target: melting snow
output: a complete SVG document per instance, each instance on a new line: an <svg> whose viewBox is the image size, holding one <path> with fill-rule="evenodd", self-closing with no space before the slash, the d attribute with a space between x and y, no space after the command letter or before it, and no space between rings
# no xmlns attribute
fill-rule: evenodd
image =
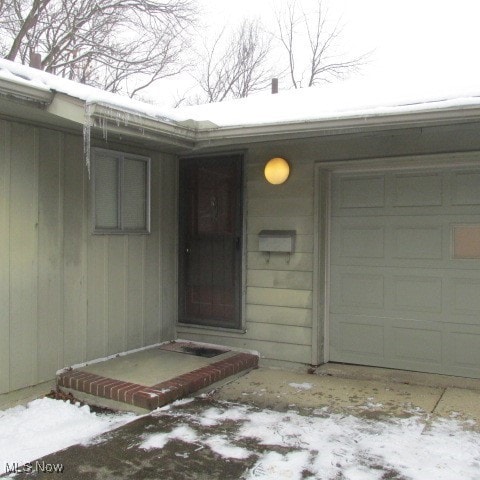
<svg viewBox="0 0 480 480"><path fill-rule="evenodd" d="M313 386L311 383L303 382L305 383L293 383L293 382L288 384L289 386L294 388L298 390L309 390L314 387Z"/></svg>
<svg viewBox="0 0 480 480"><path fill-rule="evenodd" d="M465 480L478 480L480 476L480 434L463 429L460 423L452 419L434 421L426 427L425 416L416 416L406 419L376 420L336 414L317 416L303 416L291 411L284 413L223 403L216 407L206 409L203 413L175 412L175 416L184 423L189 423L193 428L189 428L182 434L185 425L169 433L153 435L149 444L156 438L156 448L162 448L169 439L175 438L205 446L224 457L238 459L250 459L250 466L246 475L246 479L285 480L306 478L324 480L339 478L347 480L380 480L384 478L403 478L410 480L450 480L454 478ZM235 429L230 434L202 433L206 427L220 426L227 421L237 423ZM249 450L235 443L248 441ZM252 465L251 461L253 456L258 457ZM192 430L197 425L198 431ZM285 452L278 453L279 448Z"/></svg>
<svg viewBox="0 0 480 480"><path fill-rule="evenodd" d="M198 437L196 433L193 429L188 426L184 425L180 425L174 429L170 432L166 433L162 433L152 434L146 437L146 438L140 446L140 448L147 450L156 448L159 449L163 448L170 440L175 439L181 440L188 443L192 443L196 441Z"/></svg>
<svg viewBox="0 0 480 480"><path fill-rule="evenodd" d="M327 414L321 409L306 417L295 412L279 412L220 402L215 407L182 411L182 404L186 402L177 402L176 407L163 410L156 415L174 416L178 425L169 432L145 435L138 446L146 450L163 448L170 440L179 440L197 445L197 450L208 448L225 458L246 461L246 479L287 480L304 478L323 480L338 478L349 480L380 480L384 478L403 478L407 480L449 480L453 479L476 480L480 479L480 436L478 432L464 430L461 423L454 418L429 421L425 415L417 415L407 419L374 420L339 414ZM0 412L0 467L5 471L6 463L25 463L78 443L92 443L97 435L117 427L137 418L131 414L103 416L92 413L89 408L45 398L30 403L25 407L17 407ZM190 455L180 452L181 457Z"/></svg>
<svg viewBox="0 0 480 480"><path fill-rule="evenodd" d="M248 450L244 448L233 445L229 442L226 436L222 435L214 435L203 441L213 451L222 456L227 458L244 459L249 457L252 453Z"/></svg>

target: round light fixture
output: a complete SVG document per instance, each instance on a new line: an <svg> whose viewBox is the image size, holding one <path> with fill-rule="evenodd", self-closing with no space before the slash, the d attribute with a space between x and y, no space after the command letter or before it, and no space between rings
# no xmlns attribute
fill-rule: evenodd
<svg viewBox="0 0 480 480"><path fill-rule="evenodd" d="M290 168L288 163L284 158L276 157L269 160L265 166L264 173L266 180L270 183L276 185L282 184L289 178Z"/></svg>

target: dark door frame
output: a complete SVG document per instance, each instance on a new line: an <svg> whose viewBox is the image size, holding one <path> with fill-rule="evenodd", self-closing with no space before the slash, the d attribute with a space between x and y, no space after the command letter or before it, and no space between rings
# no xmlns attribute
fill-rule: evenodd
<svg viewBox="0 0 480 480"><path fill-rule="evenodd" d="M181 157L179 161L178 188L178 253L177 257L178 265L178 316L177 323L185 327L196 327L209 328L217 330L238 331L244 331L245 281L245 220L244 177L244 152L236 152L205 154ZM238 162L239 183L236 204L238 215L236 221L236 232L238 239L238 253L235 260L236 266L235 298L236 316L235 326L225 326L220 322L213 320L209 322L200 319L186 322L185 307L184 303L186 282L186 246L185 242L186 236L186 203L181 201L186 197L186 186L183 181L185 169L198 162L207 161L217 162L230 159Z"/></svg>

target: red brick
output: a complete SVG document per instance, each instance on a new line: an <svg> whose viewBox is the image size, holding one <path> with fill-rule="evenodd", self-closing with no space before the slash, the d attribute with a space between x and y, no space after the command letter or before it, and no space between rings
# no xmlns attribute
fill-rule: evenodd
<svg viewBox="0 0 480 480"><path fill-rule="evenodd" d="M63 374L58 376L57 377L56 382L58 386L63 386L68 388L70 385L70 377L67 376Z"/></svg>
<svg viewBox="0 0 480 480"><path fill-rule="evenodd" d="M107 384L103 387L104 397L107 398L111 398L112 393L111 393L113 388L118 385L118 381L114 379L112 379L112 382Z"/></svg>
<svg viewBox="0 0 480 480"><path fill-rule="evenodd" d="M207 386L208 386L205 378L200 376L201 377L199 377L191 383L191 392L189 393L193 393Z"/></svg>
<svg viewBox="0 0 480 480"><path fill-rule="evenodd" d="M117 401L121 401L120 398L120 394L122 390L132 384L122 381L117 381L112 387L110 391L110 398Z"/></svg>
<svg viewBox="0 0 480 480"><path fill-rule="evenodd" d="M145 387L141 385L137 385L136 387L129 390L125 393L125 403L133 404L134 403L133 400L135 393L137 393L143 390L144 390Z"/></svg>
<svg viewBox="0 0 480 480"><path fill-rule="evenodd" d="M90 374L86 372L78 374L74 376L74 384L76 384L77 390L79 390L84 391L85 383L85 382L89 382L91 379L95 379L95 377Z"/></svg>
<svg viewBox="0 0 480 480"><path fill-rule="evenodd" d="M160 393L158 399L159 397L159 406L163 406L176 400L180 398L182 398L182 392L177 391L173 390L170 390L163 393Z"/></svg>
<svg viewBox="0 0 480 480"><path fill-rule="evenodd" d="M104 388L114 382L116 381L112 379L107 377L103 377L101 381L95 382L95 387L96 388L92 389L92 394L103 397L105 396L104 392Z"/></svg>
<svg viewBox="0 0 480 480"><path fill-rule="evenodd" d="M157 396L153 397L148 390L149 389L144 389L144 390L134 393L133 398L133 405L150 410L153 410L159 406L159 400Z"/></svg>
<svg viewBox="0 0 480 480"><path fill-rule="evenodd" d="M90 394L97 395L98 387L98 385L105 381L106 380L105 377L98 376L95 380L91 381L90 382L88 386L88 391Z"/></svg>
<svg viewBox="0 0 480 480"><path fill-rule="evenodd" d="M126 394L128 391L140 386L137 384L126 382L122 388L118 390L118 400L121 402L126 402Z"/></svg>
<svg viewBox="0 0 480 480"><path fill-rule="evenodd" d="M90 383L96 379L96 376L92 374L85 373L84 375L78 377L76 382L77 388L75 389L84 392L89 392L88 387Z"/></svg>

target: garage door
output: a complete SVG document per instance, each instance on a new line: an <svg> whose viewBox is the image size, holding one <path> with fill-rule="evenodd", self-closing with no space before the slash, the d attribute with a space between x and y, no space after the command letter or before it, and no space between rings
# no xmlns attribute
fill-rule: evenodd
<svg viewBox="0 0 480 480"><path fill-rule="evenodd" d="M417 172L336 173L332 178L330 282L330 360L334 361L480 378L480 169Z"/></svg>

